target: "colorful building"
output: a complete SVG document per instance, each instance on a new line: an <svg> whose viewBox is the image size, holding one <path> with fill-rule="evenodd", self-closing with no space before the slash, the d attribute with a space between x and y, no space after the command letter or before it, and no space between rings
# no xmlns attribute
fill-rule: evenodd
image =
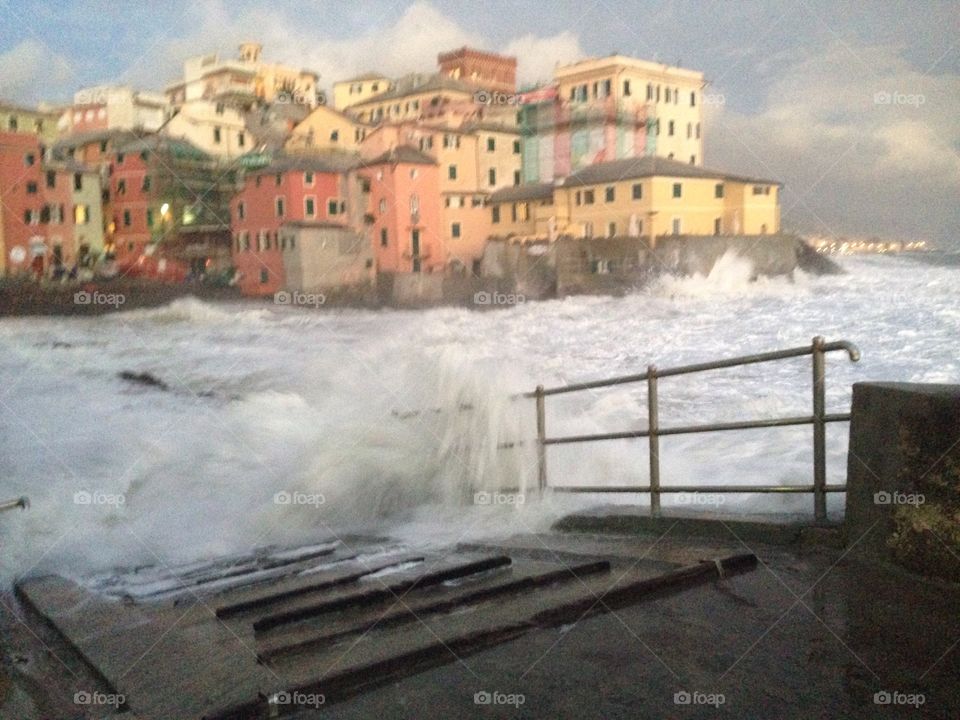
<svg viewBox="0 0 960 720"><path fill-rule="evenodd" d="M262 58L262 45L252 42L241 43L237 59L221 59L218 54L208 54L187 59L184 63L183 79L167 86L165 92L171 105L178 107L192 100L213 100L240 106L248 106L258 102L300 104L313 108L317 105L320 98L317 73L276 63L265 62Z"/></svg>
<svg viewBox="0 0 960 720"><path fill-rule="evenodd" d="M294 127L285 146L287 151L291 152L336 149L354 151L358 150L372 127L366 123L359 121L347 114L328 106L317 106L310 114Z"/></svg>
<svg viewBox="0 0 960 720"><path fill-rule="evenodd" d="M298 156L279 156L267 165L245 172L239 191L230 202L230 224L233 264L239 274L238 285L245 295L272 295L287 287L284 266L284 252L296 249L296 230L303 225L320 223L345 227L362 228L366 205L363 194L352 172L359 162L356 155L335 151L327 151ZM294 237L293 248L281 247L281 228L285 228L284 237Z"/></svg>
<svg viewBox="0 0 960 720"><path fill-rule="evenodd" d="M409 145L401 145L363 162L360 173L369 186L370 228L374 244L377 271L384 273L429 273L442 271L447 265L447 252L441 227L439 169L435 158Z"/></svg>
<svg viewBox="0 0 960 720"><path fill-rule="evenodd" d="M521 96L519 122L523 138L523 182L549 182L593 163L650 155L701 165L703 161L703 99L704 75L699 72L618 55L588 60L559 67L551 85Z"/></svg>
<svg viewBox="0 0 960 720"><path fill-rule="evenodd" d="M378 73L368 72L346 80L336 82L332 85L334 98L333 107L338 110L343 110L358 103L363 102L389 89L391 82L389 78Z"/></svg>
<svg viewBox="0 0 960 720"><path fill-rule="evenodd" d="M668 235L758 235L780 233L780 182L739 176L662 158L647 157L592 164L554 184L542 183L504 189L490 197L491 235L555 239L559 235L586 237L628 235L658 237Z"/></svg>
<svg viewBox="0 0 960 720"><path fill-rule="evenodd" d="M59 134L58 123L60 112L54 108L45 106L35 109L3 102L0 102L0 132L19 133L33 133L46 145L52 144L57 138Z"/></svg>
<svg viewBox="0 0 960 720"><path fill-rule="evenodd" d="M145 274L170 279L201 275L209 271L225 269L230 263L229 202L236 188L235 172L221 168L214 158L184 140L157 135L150 135L117 146L113 151L110 173L110 217L107 222L106 252L114 256L122 272L133 274Z"/></svg>
<svg viewBox="0 0 960 720"><path fill-rule="evenodd" d="M171 110L165 95L133 89L129 86L113 85L101 85L80 90L75 93L72 106L66 109L59 118L58 127L61 134L72 135L111 130L125 130L143 132L156 132L170 116Z"/></svg>
<svg viewBox="0 0 960 720"><path fill-rule="evenodd" d="M439 54L437 60L440 73L449 77L466 83L478 89L482 89L492 93L512 94L516 92L516 80L517 58L465 47L454 50Z"/></svg>
<svg viewBox="0 0 960 720"><path fill-rule="evenodd" d="M73 173L46 163L44 157L45 149L35 132L0 132L0 251L0 270L5 274L33 273L38 277L48 276L53 268L73 267L77 259L73 218L72 189Z"/></svg>

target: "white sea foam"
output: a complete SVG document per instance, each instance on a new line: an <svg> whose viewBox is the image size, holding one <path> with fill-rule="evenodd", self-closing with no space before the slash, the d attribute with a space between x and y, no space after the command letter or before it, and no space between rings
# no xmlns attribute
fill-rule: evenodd
<svg viewBox="0 0 960 720"><path fill-rule="evenodd" d="M752 267L731 255L704 277L666 279L625 298L577 297L482 313L450 308L423 312L311 310L184 299L162 308L102 318L4 319L0 329L0 498L30 495L31 509L0 514L0 571L4 580L29 572L58 571L80 576L126 566L185 563L262 547L318 543L350 533L375 533L412 547L449 544L460 539L545 529L564 510L605 502L644 502L632 496L536 496L533 402L509 399L517 391L633 372L654 361L661 367L808 343L815 334L854 340L864 351L863 362L853 366L840 354L828 358L829 408L845 409L854 380L958 381L957 269L886 257L846 259L847 276L782 278L750 282ZM663 438L661 450L664 484L811 482L810 428ZM809 359L661 381L661 425L809 413ZM549 398L546 421L550 435L644 428L647 419L643 384ZM648 477L644 440L552 447L548 455L550 484L644 484ZM808 497L726 496L725 511L810 511ZM828 430L829 480L845 478L846 427ZM170 387L165 391L119 379L119 371L150 372ZM842 497L832 496L831 511L842 510Z"/></svg>

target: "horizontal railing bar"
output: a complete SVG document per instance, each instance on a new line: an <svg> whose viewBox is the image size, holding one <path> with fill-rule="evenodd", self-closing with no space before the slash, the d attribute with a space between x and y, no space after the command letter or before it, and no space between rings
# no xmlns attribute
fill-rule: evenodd
<svg viewBox="0 0 960 720"><path fill-rule="evenodd" d="M664 493L795 493L811 493L815 490L813 485L799 485L747 486L737 485L709 486L694 485L690 486L660 486L659 492ZM644 486L556 486L549 488L556 492L579 493L648 493L652 490L649 485ZM846 492L847 485L829 485L824 489L828 492Z"/></svg>
<svg viewBox="0 0 960 720"><path fill-rule="evenodd" d="M799 347L708 362L655 370L654 375L659 378L773 361L790 358L812 355L814 350L812 345ZM544 396L561 394L617 385L646 381L652 375L649 371L644 373L622 376L603 380L591 381L542 390ZM822 347L823 352L846 351L852 361L857 362L860 357L859 349L852 343L842 340L826 343ZM536 398L537 392L524 392L523 397Z"/></svg>
<svg viewBox="0 0 960 720"><path fill-rule="evenodd" d="M722 423L666 428L660 428L656 434L662 436L763 428L793 426L814 423L814 416L795 417ZM641 438L650 437L650 430L637 430L574 436L569 436L554 438L546 438L543 442L547 445L553 445L600 441ZM835 422L850 421L850 413L838 413L824 415L824 422Z"/></svg>

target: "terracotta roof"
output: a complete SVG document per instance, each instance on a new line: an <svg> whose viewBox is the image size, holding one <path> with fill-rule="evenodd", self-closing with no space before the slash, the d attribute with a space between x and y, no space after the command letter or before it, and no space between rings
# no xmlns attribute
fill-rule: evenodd
<svg viewBox="0 0 960 720"><path fill-rule="evenodd" d="M631 179L659 176L668 177L713 179L751 183L781 185L778 181L735 175L665 158L648 156L639 158L632 158L593 164L580 169L568 176L561 184L565 187L591 185Z"/></svg>
<svg viewBox="0 0 960 720"><path fill-rule="evenodd" d="M387 77L379 73L373 72L366 72L359 75L341 81L337 81L338 83L348 83L372 80L388 79Z"/></svg>

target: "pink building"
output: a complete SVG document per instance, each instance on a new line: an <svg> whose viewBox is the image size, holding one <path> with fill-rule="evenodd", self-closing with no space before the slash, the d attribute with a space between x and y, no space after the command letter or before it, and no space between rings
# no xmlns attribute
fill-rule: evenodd
<svg viewBox="0 0 960 720"><path fill-rule="evenodd" d="M401 145L363 163L362 175L368 180L370 191L370 213L377 271L387 273L428 273L442 271L446 264L446 249L442 231L438 164L432 157L412 147Z"/></svg>

